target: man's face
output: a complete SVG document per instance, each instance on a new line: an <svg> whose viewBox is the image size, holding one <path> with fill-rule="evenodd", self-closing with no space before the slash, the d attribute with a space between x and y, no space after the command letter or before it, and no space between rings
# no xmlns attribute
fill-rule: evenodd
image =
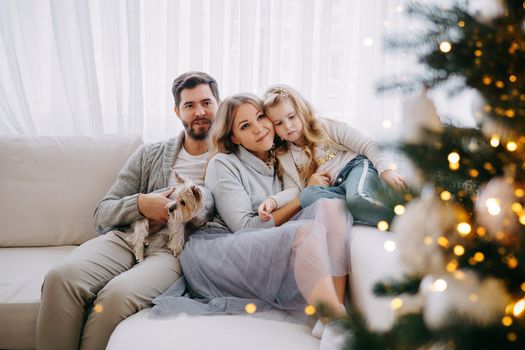
<svg viewBox="0 0 525 350"><path fill-rule="evenodd" d="M181 97L179 105L174 108L175 112L180 119L189 137L195 140L204 140L207 136L212 123L213 123L218 106L218 103L212 93L210 87L206 84L202 84L190 89L186 88L181 91Z"/></svg>

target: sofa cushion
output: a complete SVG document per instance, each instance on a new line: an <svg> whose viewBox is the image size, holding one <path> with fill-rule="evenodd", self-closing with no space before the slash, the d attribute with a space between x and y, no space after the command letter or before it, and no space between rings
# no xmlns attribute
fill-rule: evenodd
<svg viewBox="0 0 525 350"><path fill-rule="evenodd" d="M74 246L62 246L64 247L22 248L0 248L0 326L0 349L26 349L35 347L35 335L36 319L41 297L41 287L45 276L51 267L75 248Z"/></svg>
<svg viewBox="0 0 525 350"><path fill-rule="evenodd" d="M142 142L138 136L65 137L15 136L0 136L0 221L2 225L0 232L0 247L13 246L56 246L81 244L96 235L92 217L93 211L98 201L102 199L116 178L117 173L131 154Z"/></svg>
<svg viewBox="0 0 525 350"><path fill-rule="evenodd" d="M319 349L319 340L311 335L311 326L307 325L273 320L262 313L257 316L251 315L181 316L162 319L149 319L148 316L151 309L145 309L120 323L112 334L106 350L150 349L163 350L175 350L179 349L190 350L213 349L237 350L252 349L286 349L315 350Z"/></svg>

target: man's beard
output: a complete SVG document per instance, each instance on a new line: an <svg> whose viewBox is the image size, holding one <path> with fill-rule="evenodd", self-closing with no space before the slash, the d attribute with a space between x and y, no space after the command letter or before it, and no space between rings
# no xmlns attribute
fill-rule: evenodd
<svg viewBox="0 0 525 350"><path fill-rule="evenodd" d="M193 139L197 141L201 141L206 139L208 135L211 125L211 123L209 119L205 118L201 118L193 121L189 124L183 121L182 122L183 125L188 135ZM198 123L197 122L198 122L206 121L207 123L208 124L198 125L194 128L194 124Z"/></svg>

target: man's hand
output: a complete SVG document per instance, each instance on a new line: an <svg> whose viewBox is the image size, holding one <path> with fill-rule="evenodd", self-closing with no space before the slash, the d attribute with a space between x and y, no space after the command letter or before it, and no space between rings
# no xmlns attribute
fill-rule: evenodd
<svg viewBox="0 0 525 350"><path fill-rule="evenodd" d="M381 176L382 180L386 182L389 186L397 190L402 191L406 191L408 186L408 182L406 178L393 170L387 170L380 174L382 175Z"/></svg>
<svg viewBox="0 0 525 350"><path fill-rule="evenodd" d="M168 210L166 205L169 201L168 197L169 197L174 190L171 186L168 190L159 193L139 194L137 202L139 212L145 217L156 224L165 224L168 219Z"/></svg>
<svg viewBox="0 0 525 350"><path fill-rule="evenodd" d="M329 172L327 171L323 171L321 172L317 172L312 175L309 180L307 184L307 187L312 186L330 186L331 182L331 178Z"/></svg>
<svg viewBox="0 0 525 350"><path fill-rule="evenodd" d="M277 204L275 200L273 198L269 198L262 202L258 209L258 213L261 220L263 222L269 221L271 218L271 213L277 208Z"/></svg>

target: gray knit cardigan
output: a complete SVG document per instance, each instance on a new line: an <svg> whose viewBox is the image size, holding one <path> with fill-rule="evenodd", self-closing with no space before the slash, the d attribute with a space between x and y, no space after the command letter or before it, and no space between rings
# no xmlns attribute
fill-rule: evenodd
<svg viewBox="0 0 525 350"><path fill-rule="evenodd" d="M138 211L137 201L139 193L148 193L162 190L167 188L172 166L177 158L184 139L184 131L177 136L162 142L141 145L127 161L119 173L116 180L106 195L97 205L93 214L95 223L99 232L106 232L110 229L127 226L136 220L144 218Z"/></svg>

